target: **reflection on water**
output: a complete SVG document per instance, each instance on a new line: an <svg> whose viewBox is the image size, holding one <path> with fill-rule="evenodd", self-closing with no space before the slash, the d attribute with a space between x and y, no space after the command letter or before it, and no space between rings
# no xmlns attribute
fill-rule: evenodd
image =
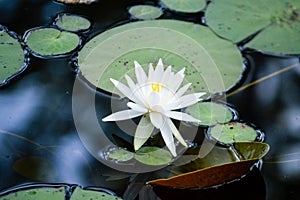
<svg viewBox="0 0 300 200"><path fill-rule="evenodd" d="M117 171L105 166L91 156L80 141L73 121L72 108L72 97L73 85L76 75L72 71L68 58L57 59L48 61L32 57L30 66L22 77L8 86L0 89L0 101L1 105L0 120L0 189L14 185L35 180L29 179L12 168L16 162L22 158L37 156L55 163L54 167L59 175L51 177L47 176L47 181L76 183L86 186L99 186L109 188L120 194L125 193L129 199L132 192L153 195L148 189L141 186L147 179L162 176L153 174L141 174L135 177L133 182L128 186L130 174ZM299 199L300 167L299 161L300 157L300 139L299 135L300 129L300 75L295 69L270 79L244 91L229 97L228 102L235 105L242 118L261 127L266 132L266 142L270 144L271 150L263 165L262 174L266 181L267 199L287 199L294 200ZM28 29L38 26L48 25L59 12L82 14L93 22L93 32L100 32L120 22L128 21L129 17L127 7L143 1L122 1L118 0L100 1L91 7L83 5L77 6L69 6L48 0L17 0L13 1L7 0L0 0L0 23L21 35ZM252 74L245 82L250 82L281 68L300 61L295 58L280 58L264 56L260 54L252 54L253 62ZM5 131L25 137L29 140L5 133ZM32 164L32 160L28 159L27 164ZM197 21L200 16L194 16ZM184 16L175 16L180 19ZM170 16L169 12L164 16ZM84 117L84 112L80 115Z"/></svg>

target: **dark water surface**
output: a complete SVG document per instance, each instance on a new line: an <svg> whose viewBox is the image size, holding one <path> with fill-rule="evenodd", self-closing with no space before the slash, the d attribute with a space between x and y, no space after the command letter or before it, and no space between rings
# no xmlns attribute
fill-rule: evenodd
<svg viewBox="0 0 300 200"><path fill-rule="evenodd" d="M39 58L31 57L30 64L25 73L19 78L0 90L0 190L18 184L35 181L78 184L84 186L97 186L109 188L121 196L126 189L128 181L125 175L106 167L91 156L79 140L72 114L72 92L76 74L73 70L70 57L46 60ZM270 79L243 91L228 98L228 102L234 105L243 120L253 123L264 130L266 134L266 141L271 147L270 153L265 159L262 170L262 174L265 180L268 200L293 200L300 199L300 73L299 67L290 71ZM92 24L92 33L96 34L120 23L128 22L130 17L126 10L130 6L145 2L152 5L157 5L156 1L113 0L103 1L90 5L66 5L48 0L0 0L0 23L21 36L29 29L40 26L46 26L52 23L58 13L64 12L82 15L91 20ZM250 82L299 61L296 57L284 58L265 56L259 53L249 53L250 62L252 66L245 83ZM161 17L166 18L170 16L180 19L193 20L200 20L201 14L193 16L183 16L167 12ZM26 166L27 162L34 163L30 166ZM92 37L86 33L85 38ZM37 173L27 173L33 170ZM25 173L27 177L19 175ZM121 175L126 178L120 179Z"/></svg>

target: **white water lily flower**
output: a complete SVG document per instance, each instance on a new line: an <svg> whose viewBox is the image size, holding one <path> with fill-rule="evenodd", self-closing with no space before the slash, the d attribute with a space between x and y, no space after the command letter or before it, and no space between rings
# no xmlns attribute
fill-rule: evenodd
<svg viewBox="0 0 300 200"><path fill-rule="evenodd" d="M102 119L104 121L118 121L143 116L140 121L136 130L134 138L134 149L137 150L147 141L153 132L154 128L159 129L166 145L174 157L176 154L176 150L173 135L182 145L187 146L187 145L170 118L182 121L195 122L199 122L199 120L185 113L173 110L176 110L187 107L200 101L200 97L204 95L204 92L183 95L190 88L191 82L179 88L184 78L185 67L175 74L172 70L171 66L168 66L165 71L162 60L160 58L155 70L151 62L149 65L148 77L138 62L134 61L137 82L136 85L128 75L125 75L128 86L114 79L110 79L117 89L127 97L128 97L130 101L127 105L130 109L117 112L110 115Z"/></svg>

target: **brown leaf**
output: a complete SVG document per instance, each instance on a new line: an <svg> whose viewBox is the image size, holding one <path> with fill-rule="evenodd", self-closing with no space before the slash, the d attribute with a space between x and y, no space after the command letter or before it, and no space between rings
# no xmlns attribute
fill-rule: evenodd
<svg viewBox="0 0 300 200"><path fill-rule="evenodd" d="M162 186L176 188L182 188L186 189L193 188L204 188L219 185L240 178L248 172L251 168L258 160L246 160L248 161L243 161L224 164L203 169L187 173L182 174L177 176L166 179L159 179L148 182L147 184L155 186Z"/></svg>

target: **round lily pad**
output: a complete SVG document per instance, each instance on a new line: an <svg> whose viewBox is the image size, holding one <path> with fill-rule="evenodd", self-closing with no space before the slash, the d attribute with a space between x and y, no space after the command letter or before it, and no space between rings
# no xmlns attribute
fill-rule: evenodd
<svg viewBox="0 0 300 200"><path fill-rule="evenodd" d="M256 130L244 123L234 122L230 122L232 123L224 124L218 124L215 126L210 128L208 132L212 138L213 138L223 144L231 144L235 142L250 142L255 141L258 135Z"/></svg>
<svg viewBox="0 0 300 200"><path fill-rule="evenodd" d="M146 146L148 147L143 147L137 151L135 155L135 159L144 164L151 165L164 165L170 163L172 160L172 156L170 152L164 149L156 147L150 147Z"/></svg>
<svg viewBox="0 0 300 200"><path fill-rule="evenodd" d="M60 29L67 31L75 32L89 29L91 25L90 21L83 17L77 15L65 14L61 14L63 15L59 15L55 23Z"/></svg>
<svg viewBox="0 0 300 200"><path fill-rule="evenodd" d="M172 10L179 11L177 12L193 13L198 12L204 9L206 5L206 0L161 0L162 3L167 7Z"/></svg>
<svg viewBox="0 0 300 200"><path fill-rule="evenodd" d="M82 189L78 187L76 187L76 188L72 194L70 200L81 200L85 199L94 200L121 200L121 198L111 195L105 192L90 190Z"/></svg>
<svg viewBox="0 0 300 200"><path fill-rule="evenodd" d="M0 24L0 86L5 84L8 80L19 73L25 69L24 64L25 58L23 49L18 40L16 35L12 36L4 26L3 28Z"/></svg>
<svg viewBox="0 0 300 200"><path fill-rule="evenodd" d="M39 188L36 188L20 190L15 192L9 193L6 195L0 196L0 200L21 200L19 199L25 200L29 199L30 200L53 200L51 199L60 200L64 200L65 198L65 188L63 187L56 188L50 187L43 187Z"/></svg>
<svg viewBox="0 0 300 200"><path fill-rule="evenodd" d="M225 123L230 121L233 117L233 113L229 108L224 105L218 104L219 103L205 102L202 102L189 106L186 110L187 113L191 115L195 118L200 120L199 124L202 125L209 126L214 125L218 123Z"/></svg>
<svg viewBox="0 0 300 200"><path fill-rule="evenodd" d="M38 29L33 29L28 32L25 38L25 42L26 42L31 51L39 56L56 56L68 53L72 51L77 47L80 42L79 38L76 34L68 32L62 31L52 28L36 28Z"/></svg>
<svg viewBox="0 0 300 200"><path fill-rule="evenodd" d="M300 1L290 0L283 1L275 0L265 0L263 3L259 0L246 0L242 1L230 0L214 0L209 5L206 11L205 15L208 25L219 35L235 42L239 42L254 34L258 34L246 44L245 47L255 49L274 54L300 54L300 45L299 47L300 39L299 35L300 33Z"/></svg>
<svg viewBox="0 0 300 200"><path fill-rule="evenodd" d="M124 162L129 160L133 158L134 157L134 153L131 152L121 148L122 149L116 149L118 150L109 153L108 156L109 158L114 159L118 161L120 161Z"/></svg>
<svg viewBox="0 0 300 200"><path fill-rule="evenodd" d="M148 5L138 5L130 7L129 12L134 18L145 20L149 20L159 18L162 14L162 12L160 8Z"/></svg>
<svg viewBox="0 0 300 200"><path fill-rule="evenodd" d="M243 63L241 54L236 45L226 40L221 39L214 34L209 28L192 23L174 20L151 20L147 21L142 21L126 24L106 31L98 35L88 42L79 53L78 60L79 68L83 77L97 87L110 92L118 93L109 78L115 79L126 82L124 77L125 73L134 78L134 65L133 61L136 60L148 71L148 64L157 62L161 57L165 65L172 65L174 71L178 71L185 67L185 82L191 82L193 91L205 91L209 94L224 91L236 84L243 70Z"/></svg>

